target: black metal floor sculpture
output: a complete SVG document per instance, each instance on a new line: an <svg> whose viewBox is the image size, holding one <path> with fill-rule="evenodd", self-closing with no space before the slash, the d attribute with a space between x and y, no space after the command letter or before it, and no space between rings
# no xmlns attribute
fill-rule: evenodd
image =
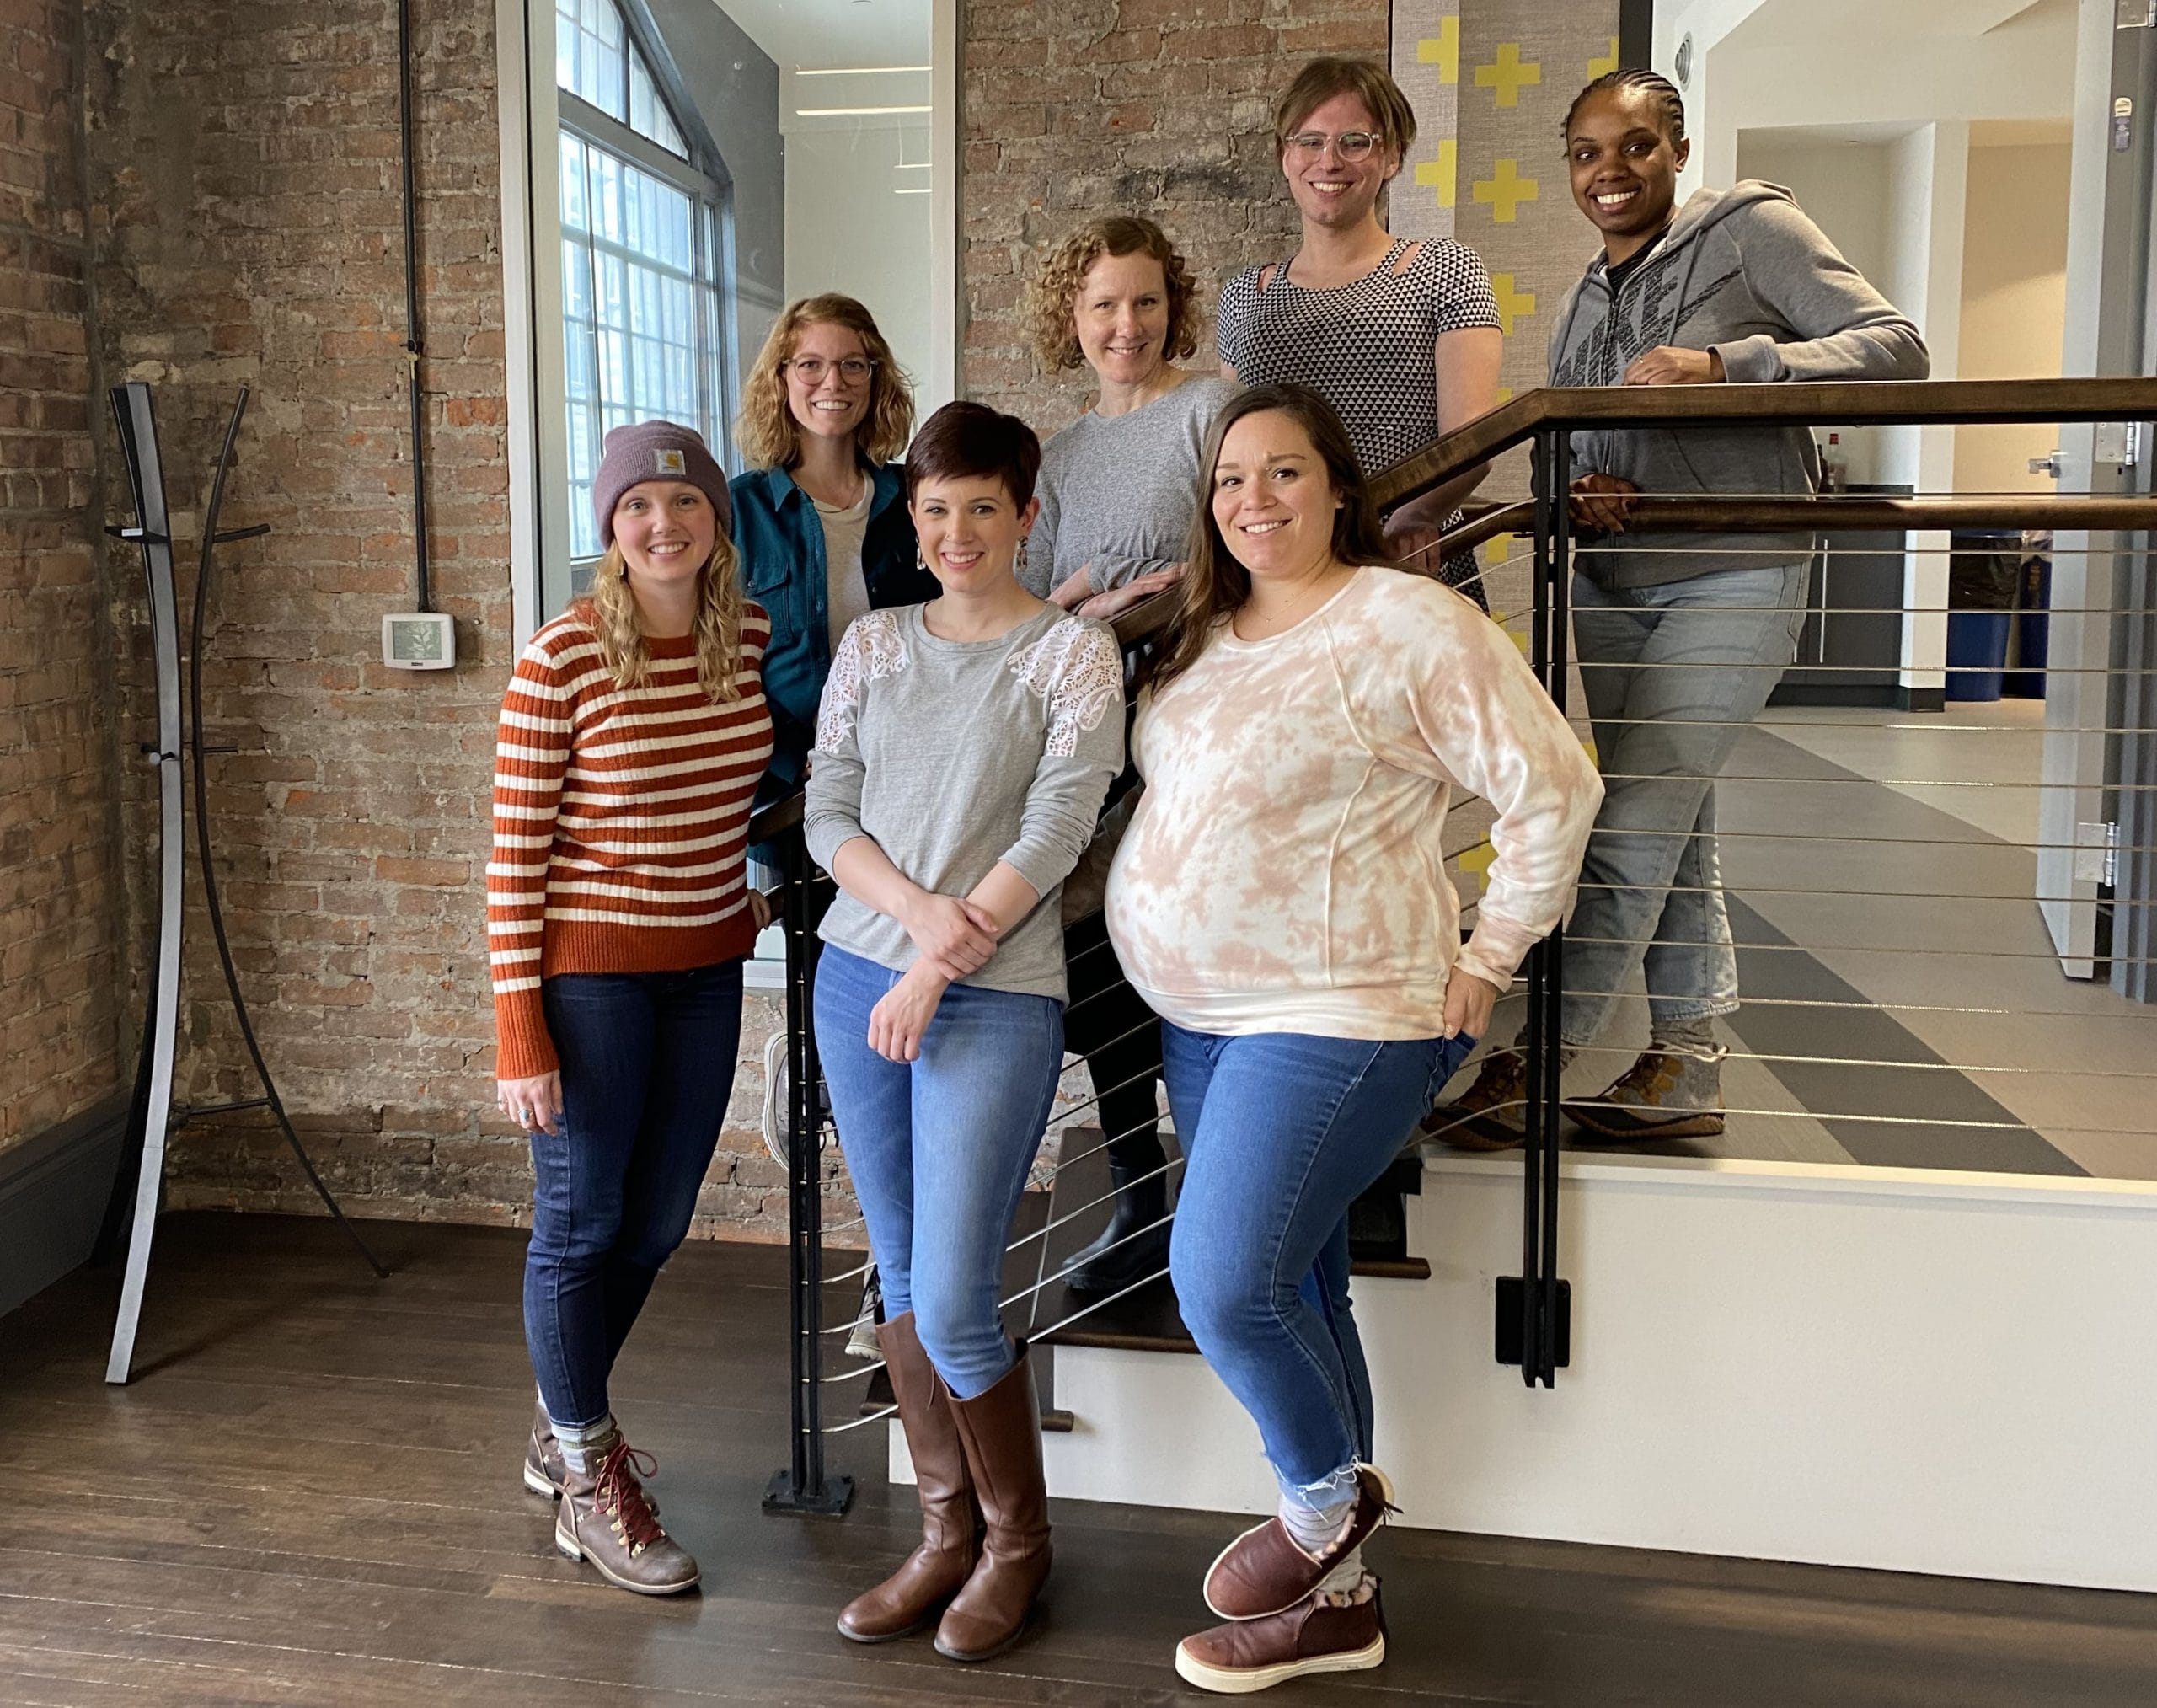
<svg viewBox="0 0 2157 1708"><path fill-rule="evenodd" d="M106 1373L109 1384L130 1380L170 1128L195 1117L268 1107L316 1192L378 1277L388 1275L348 1221L308 1155L284 1108L251 1024L227 940L211 851L204 760L213 749L205 744L201 692L208 596L215 546L268 533L267 524L221 533L217 524L249 390L240 388L224 440L204 519L190 640L187 725L183 737L177 610L169 526L149 386L135 381L110 391L134 500L136 525L106 532L142 548L148 592L158 702L158 738L142 750L158 771L160 906L157 958L146 1006L144 1037L126 1148L99 1245L107 1256L126 1228L128 1248L120 1308ZM183 751L192 764L196 848L206 909L235 1016L263 1095L174 1111L173 1100L181 965L185 827L181 792Z"/></svg>

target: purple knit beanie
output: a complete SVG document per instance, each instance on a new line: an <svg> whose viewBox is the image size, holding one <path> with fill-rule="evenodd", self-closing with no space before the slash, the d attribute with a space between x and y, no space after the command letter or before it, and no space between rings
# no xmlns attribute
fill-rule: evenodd
<svg viewBox="0 0 2157 1708"><path fill-rule="evenodd" d="M732 538L732 511L726 477L697 430L662 420L618 426L607 434L593 488L594 514L602 547L613 543L613 514L622 496L633 487L647 480L684 481L700 489L714 505L720 532Z"/></svg>

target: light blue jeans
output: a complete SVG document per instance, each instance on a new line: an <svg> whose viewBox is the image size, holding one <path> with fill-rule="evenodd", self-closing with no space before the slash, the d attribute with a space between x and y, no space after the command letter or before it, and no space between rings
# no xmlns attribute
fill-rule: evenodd
<svg viewBox="0 0 2157 1708"><path fill-rule="evenodd" d="M1373 1419L1369 1376L1350 1302L1349 1206L1398 1158L1410 1132L1475 1044L1470 1036L1378 1042L1290 1033L1228 1037L1163 1023L1164 1076L1186 1167L1173 1227L1170 1268L1183 1320L1208 1363L1255 1421L1283 1495L1306 1507L1325 1509L1354 1490L1356 1464L1371 1458Z"/></svg>
<svg viewBox="0 0 2157 1708"><path fill-rule="evenodd" d="M954 985L946 993L913 1063L891 1063L866 1043L870 1011L902 975L828 945L820 954L814 991L814 1030L839 1137L865 1221L888 1319L913 1311L920 1342L952 1394L966 1400L986 1391L1014 1365L1016 1351L1003 1329L999 1309L1003 1263L1011 1222L1052 1106L1063 1056L1062 1005L1051 998Z"/></svg>
<svg viewBox="0 0 2157 1708"><path fill-rule="evenodd" d="M1597 1039L1635 963L1642 961L1652 1021L1659 1024L1730 1014L1739 1006L1737 965L1720 873L1714 779L1793 659L1802 621L1808 563L1801 561L1718 572L1665 586L1613 591L1577 575L1572 586L1575 644L1606 791L1583 864L1579 901L1565 934L1563 1043L1578 1048Z"/></svg>

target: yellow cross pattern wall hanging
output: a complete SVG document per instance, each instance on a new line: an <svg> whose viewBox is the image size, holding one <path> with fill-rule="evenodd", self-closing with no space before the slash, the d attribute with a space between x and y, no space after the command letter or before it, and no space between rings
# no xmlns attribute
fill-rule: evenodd
<svg viewBox="0 0 2157 1708"><path fill-rule="evenodd" d="M1434 189L1437 206L1448 209L1453 207L1457 201L1458 139L1448 137L1440 142L1436 159L1418 163L1415 169L1415 181L1417 185Z"/></svg>
<svg viewBox="0 0 2157 1708"><path fill-rule="evenodd" d="M1536 297L1533 292L1517 292L1514 287L1514 274L1499 271L1490 276L1493 292L1499 309L1502 332L1508 337L1513 333L1517 319L1524 319L1533 315L1536 308Z"/></svg>
<svg viewBox="0 0 2157 1708"><path fill-rule="evenodd" d="M1524 86L1539 85L1543 77L1539 62L1521 61L1518 43L1501 43L1494 62L1477 66L1475 77L1475 87L1494 88L1498 108L1512 108L1517 106L1519 89Z"/></svg>
<svg viewBox="0 0 2157 1708"><path fill-rule="evenodd" d="M1493 178L1475 180L1472 191L1475 203L1491 205L1493 222L1509 225L1516 221L1520 203L1537 200L1539 191L1538 179L1519 176L1517 160L1508 156L1495 161Z"/></svg>
<svg viewBox="0 0 2157 1708"><path fill-rule="evenodd" d="M1617 36L1608 38L1608 49L1605 55L1592 58L1588 62L1587 70L1587 79L1591 81L1616 71L1619 65L1619 44Z"/></svg>
<svg viewBox="0 0 2157 1708"><path fill-rule="evenodd" d="M1451 84L1458 83L1460 20L1457 14L1441 19L1437 36L1421 39L1416 45L1418 62L1437 66L1440 83Z"/></svg>

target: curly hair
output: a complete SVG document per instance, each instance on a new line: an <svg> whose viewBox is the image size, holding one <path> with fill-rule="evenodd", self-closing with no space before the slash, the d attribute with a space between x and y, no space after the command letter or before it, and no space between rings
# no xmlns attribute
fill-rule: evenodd
<svg viewBox="0 0 2157 1708"><path fill-rule="evenodd" d="M1038 272L1028 286L1025 314L1033 350L1041 369L1052 374L1082 367L1084 359L1073 322L1078 293L1089 269L1102 258L1144 254L1161 265L1169 303L1169 326L1163 354L1169 362L1188 358L1198 350L1202 322L1197 281L1190 267L1160 228L1150 220L1123 215L1097 217L1074 229L1045 256Z"/></svg>
<svg viewBox="0 0 2157 1708"><path fill-rule="evenodd" d="M741 406L736 422L736 442L750 466L792 468L800 460L799 431L789 405L783 365L792 357L803 329L813 324L834 324L855 333L874 367L870 401L856 437L861 454L875 467L891 462L902 454L913 434L914 411L910 378L897 361L868 309L855 298L837 293L827 293L791 302L777 319L744 384Z"/></svg>
<svg viewBox="0 0 2157 1708"><path fill-rule="evenodd" d="M699 575L693 634L699 685L713 701L731 701L740 698L741 631L746 608L736 549L725 528L719 529L711 555ZM591 591L576 612L596 633L602 663L621 690L640 685L646 680L650 661L636 600L630 588L620 545L611 543L595 569Z"/></svg>

